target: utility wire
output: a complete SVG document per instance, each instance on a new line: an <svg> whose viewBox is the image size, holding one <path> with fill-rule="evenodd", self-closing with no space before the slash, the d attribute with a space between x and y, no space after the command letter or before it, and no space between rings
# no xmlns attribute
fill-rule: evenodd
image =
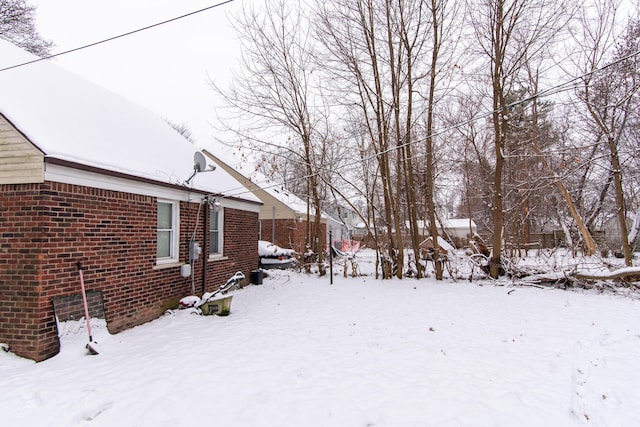
<svg viewBox="0 0 640 427"><path fill-rule="evenodd" d="M204 8L202 8L188 13L115 36L75 48L22 63L0 69L1 72L17 68L89 48L125 37L163 25L188 17L231 3L235 0L227 0ZM516 101L508 105L507 108L511 108L517 105L527 103L536 98L540 98L573 89L579 80L604 70L618 63L640 54L639 50L624 57L595 70L591 71L567 81L532 95L527 98ZM432 137L475 121L493 115L496 111L489 111L473 117L463 122L454 124L444 129L434 132L430 136ZM372 159L381 155L397 150L406 146L426 141L426 136L413 141L395 146L381 152L375 153L365 158L353 161L351 164ZM231 197L254 192L253 190L248 190L244 187L238 187L238 193L228 195L222 197ZM261 188L264 189L283 186L280 184L275 183ZM297 179L300 180L309 178L309 176L304 176ZM236 191L232 188L231 192ZM329 170L329 168L320 168Z"/></svg>
<svg viewBox="0 0 640 427"><path fill-rule="evenodd" d="M1 72L21 67L67 54L70 53L82 50L122 38L150 29L176 21L188 17L231 3L235 0L228 0L182 15L163 21L153 24L131 31L105 39L82 46L68 50L43 57L30 61L0 69Z"/></svg>

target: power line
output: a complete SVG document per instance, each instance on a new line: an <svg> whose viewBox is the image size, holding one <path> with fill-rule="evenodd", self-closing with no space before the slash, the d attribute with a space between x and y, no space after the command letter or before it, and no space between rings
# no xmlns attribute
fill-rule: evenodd
<svg viewBox="0 0 640 427"><path fill-rule="evenodd" d="M68 50L43 57L30 61L0 69L1 72L17 68L53 58L99 45L138 33L150 29L176 21L188 17L228 4L235 0L227 0L222 2L182 15L163 21L153 24L131 31L105 39L82 46Z"/></svg>

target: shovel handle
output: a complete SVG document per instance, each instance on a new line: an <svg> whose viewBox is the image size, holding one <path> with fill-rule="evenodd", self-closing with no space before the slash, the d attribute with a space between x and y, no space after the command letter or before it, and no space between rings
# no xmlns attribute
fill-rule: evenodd
<svg viewBox="0 0 640 427"><path fill-rule="evenodd" d="M84 310L87 327L90 341L92 341L92 337L90 321L88 307L88 303L87 303L85 287L83 278L82 267L81 262L77 262L81 287Z"/></svg>

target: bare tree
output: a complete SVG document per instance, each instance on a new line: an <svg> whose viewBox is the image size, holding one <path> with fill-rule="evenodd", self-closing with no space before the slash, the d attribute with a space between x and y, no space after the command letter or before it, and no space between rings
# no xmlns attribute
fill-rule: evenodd
<svg viewBox="0 0 640 427"><path fill-rule="evenodd" d="M378 248L382 255L383 277L402 277L406 236L402 233L409 223L410 243L416 255L419 251L418 226L418 203L415 190L414 139L416 118L422 113L422 108L416 108L421 101L415 99L415 93L424 93L428 74L428 41L431 35L429 4L422 0L403 1L395 0L337 0L318 4L318 34L326 50L325 63L333 74L332 84L339 88L339 103L346 109L359 112L358 120L363 126L368 144L378 164L379 186L382 196L381 233L376 232Z"/></svg>
<svg viewBox="0 0 640 427"><path fill-rule="evenodd" d="M596 134L600 135L600 141L608 150L610 170L609 176L613 186L622 251L627 265L632 266L632 253L628 238L628 233L623 174L620 152L625 142L625 131L630 118L637 110L636 96L640 88L638 52L640 45L638 41L638 22L631 22L619 43L615 45L616 14L617 4L614 0L594 5L598 9L585 8L581 21L583 30L580 37L582 55L580 59L581 87L578 93L579 98L583 102ZM593 19L595 11L598 17Z"/></svg>
<svg viewBox="0 0 640 427"><path fill-rule="evenodd" d="M166 118L164 120L177 132L182 136L188 141L193 144L195 143L195 139L194 139L191 131L186 123L179 124L172 121Z"/></svg>
<svg viewBox="0 0 640 427"><path fill-rule="evenodd" d="M451 144L455 144L453 151L454 158L451 169L461 176L461 181L464 187L456 213L462 216L466 216L476 222L480 233L485 235L491 227L491 217L490 213L493 167L491 155L491 133L487 126L485 120L477 118L478 112L483 110L484 95L470 92L454 96L448 107L446 116L442 119L451 130L447 136Z"/></svg>
<svg viewBox="0 0 640 427"><path fill-rule="evenodd" d="M512 119L509 98L515 89L524 71L523 66L525 59L534 57L543 45L551 42L561 28L566 15L566 6L563 0L484 0L480 2L468 2L469 14L477 40L483 53L489 62L489 72L491 83L492 115L495 160L494 169L492 211L493 228L492 245L492 256L490 260L490 275L496 279L501 269L501 253L503 244L504 210L503 178L505 165L505 151L508 138L508 130Z"/></svg>
<svg viewBox="0 0 640 427"><path fill-rule="evenodd" d="M262 10L252 4L247 4L235 21L235 27L240 38L242 49L242 69L235 73L231 87L226 91L211 81L212 86L240 116L243 120L240 127L232 128L241 140L252 142L252 149L263 151L285 150L305 168L308 219L314 214L314 223L307 222L307 245L318 254L318 265L322 265L324 237L321 226L322 199L319 187L318 171L323 161L322 146L328 139L322 134L322 125L325 121L325 112L320 99L315 93L314 74L313 42L310 36L305 9L300 1L267 0ZM273 132L267 135L269 129Z"/></svg>
<svg viewBox="0 0 640 427"><path fill-rule="evenodd" d="M350 1L340 0L335 2L319 4L317 14L319 18L318 34L326 50L326 63L331 66L338 86L343 92L342 103L346 109L355 107L361 111L366 138L379 163L378 169L384 201L384 229L389 247L385 251L383 242L377 241L378 251L382 252L383 278L389 278L393 275L392 258L399 255L400 259L395 258L395 262L401 261L402 253L397 252L398 245L394 231L400 228L399 213L395 200L396 196L391 173L391 159L392 151L390 147L392 113L390 109L390 103L385 96L390 83L387 79L388 70L384 68L388 55L383 55L381 50L385 45L385 38L380 33L384 28L386 8L378 2L363 0Z"/></svg>
<svg viewBox="0 0 640 427"><path fill-rule="evenodd" d="M30 5L24 0L0 0L0 38L4 39L36 55L43 57L49 55L50 51L53 46L52 42L43 38L38 32L35 25L35 7Z"/></svg>
<svg viewBox="0 0 640 427"><path fill-rule="evenodd" d="M431 59L428 74L428 93L426 97L426 135L425 142L426 160L425 177L427 213L430 228L429 232L433 241L433 261L437 280L441 280L443 275L443 264L440 259L436 208L435 199L435 149L434 138L436 105L438 100L437 86L444 83L444 79L440 78L440 70L447 69L448 61L453 55L449 54L446 58L441 53L446 46L450 52L455 52L457 37L452 30L457 18L457 7L455 3L444 0L431 0L428 9L430 13L431 29Z"/></svg>

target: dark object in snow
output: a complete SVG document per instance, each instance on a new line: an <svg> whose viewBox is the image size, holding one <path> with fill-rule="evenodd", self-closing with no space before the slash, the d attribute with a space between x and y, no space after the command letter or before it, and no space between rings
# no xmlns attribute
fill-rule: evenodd
<svg viewBox="0 0 640 427"><path fill-rule="evenodd" d="M258 269L256 270L252 270L251 273L250 278L250 282L255 285L262 285L263 283L263 271L262 269Z"/></svg>
<svg viewBox="0 0 640 427"><path fill-rule="evenodd" d="M88 333L89 337L89 341L86 346L86 347L90 354L96 355L100 353L97 348L97 343L93 340L92 336L90 320L88 307L84 282L83 278L82 265L80 261L78 261L77 266L80 280L82 295L84 310L85 317L87 325Z"/></svg>

